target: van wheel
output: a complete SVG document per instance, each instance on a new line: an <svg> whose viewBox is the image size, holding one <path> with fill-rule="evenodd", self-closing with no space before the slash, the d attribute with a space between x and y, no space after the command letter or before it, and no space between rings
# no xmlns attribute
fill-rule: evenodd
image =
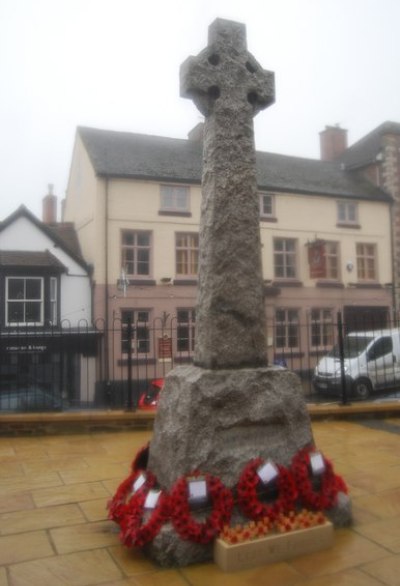
<svg viewBox="0 0 400 586"><path fill-rule="evenodd" d="M353 393L355 397L361 400L364 400L368 398L371 392L372 388L370 381L367 379L357 379L353 384Z"/></svg>

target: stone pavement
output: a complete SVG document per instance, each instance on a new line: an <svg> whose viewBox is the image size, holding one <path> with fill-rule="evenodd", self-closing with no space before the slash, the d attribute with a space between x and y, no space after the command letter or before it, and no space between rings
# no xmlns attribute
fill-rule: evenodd
<svg viewBox="0 0 400 586"><path fill-rule="evenodd" d="M286 563L273 564L227 575L212 563L178 569L159 569L137 551L130 551L120 545L116 526L106 519L105 504L121 480L127 475L131 461L137 450L147 442L151 435L148 431L82 434L35 437L0 437L0 586L86 586L98 584L118 586L343 586L400 586L400 416L382 420L342 421L314 421L312 426L317 445L334 462L336 471L344 476L351 490L355 521L353 528L336 530L334 546L328 550L294 559Z"/></svg>

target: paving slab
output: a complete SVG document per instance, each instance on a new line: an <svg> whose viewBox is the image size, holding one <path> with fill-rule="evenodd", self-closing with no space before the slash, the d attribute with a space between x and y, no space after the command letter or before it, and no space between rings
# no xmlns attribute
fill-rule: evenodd
<svg viewBox="0 0 400 586"><path fill-rule="evenodd" d="M361 420L313 420L312 428L315 441L324 454L332 460L336 471L349 481L354 509L354 523L351 527L335 531L334 545L331 549L281 563L268 565L232 574L224 573L213 563L191 566L180 569L160 569L136 550L130 550L120 545L117 527L107 520L106 503L119 483L128 473L134 455L151 437L151 431L94 432L89 434L0 438L0 465L13 463L0 481L0 586L66 586L87 586L98 584L111 586L264 586L398 586L400 571L400 449L400 417L391 416L386 424L373 425ZM92 467L96 481L88 471ZM121 478L111 477L120 471Z"/></svg>

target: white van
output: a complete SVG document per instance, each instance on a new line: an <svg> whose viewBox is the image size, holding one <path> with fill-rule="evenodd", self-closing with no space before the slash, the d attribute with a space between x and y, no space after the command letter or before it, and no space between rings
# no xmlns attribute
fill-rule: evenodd
<svg viewBox="0 0 400 586"><path fill-rule="evenodd" d="M400 329L388 329L371 331L350 333L344 337L344 367L347 393L361 399L367 398L372 391L393 387L400 384ZM315 369L313 383L316 390L319 394L330 393L341 394L342 389L340 355L338 344L318 363Z"/></svg>

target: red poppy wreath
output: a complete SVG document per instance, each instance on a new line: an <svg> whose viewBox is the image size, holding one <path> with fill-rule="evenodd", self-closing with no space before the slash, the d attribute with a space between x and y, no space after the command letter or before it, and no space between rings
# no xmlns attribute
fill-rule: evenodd
<svg viewBox="0 0 400 586"><path fill-rule="evenodd" d="M174 527L179 536L185 540L190 540L197 543L206 544L213 540L221 531L224 525L229 524L234 503L231 491L216 477L207 474L203 475L197 472L180 478L175 484L171 492L170 498L171 506L171 519ZM198 478L200 477L206 481L207 493L211 503L212 509L209 515L205 519L197 521L190 507L189 499L188 478ZM200 512L197 516L201 516Z"/></svg>
<svg viewBox="0 0 400 586"><path fill-rule="evenodd" d="M313 487L311 469L310 471L311 456L315 451L311 448L304 448L295 455L292 462L292 472L299 491L299 495L302 505L317 510L324 510L332 508L337 503L337 496L339 492L347 493L348 489L343 479L334 473L333 467L332 463L321 454L324 465L324 470L320 476L320 485L318 489Z"/></svg>
<svg viewBox="0 0 400 586"><path fill-rule="evenodd" d="M291 472L287 469L279 464L275 464L278 474L276 482L276 486L278 493L277 498L271 502L263 502L260 498L262 490L262 482L257 472L264 463L263 458L258 458L249 462L245 467L240 477L237 487L238 505L245 516L255 521L267 518L274 521L280 513L284 513L293 510L298 493Z"/></svg>
<svg viewBox="0 0 400 586"><path fill-rule="evenodd" d="M120 523L123 516L124 516L128 501L132 496L134 492L134 487L137 480L144 475L140 471L135 471L128 476L124 481L122 481L112 499L107 504L108 514L108 518L118 523ZM151 475L148 478L144 477L144 482L152 482ZM142 482L140 479L139 484Z"/></svg>
<svg viewBox="0 0 400 586"><path fill-rule="evenodd" d="M124 545L140 547L153 540L159 532L162 526L169 519L169 499L168 494L162 491L154 491L158 497L157 501L151 509L146 509L146 503L149 493L157 484L155 477L151 474L149 482L147 482L136 492L135 492L126 505L121 516L120 523L120 538Z"/></svg>

